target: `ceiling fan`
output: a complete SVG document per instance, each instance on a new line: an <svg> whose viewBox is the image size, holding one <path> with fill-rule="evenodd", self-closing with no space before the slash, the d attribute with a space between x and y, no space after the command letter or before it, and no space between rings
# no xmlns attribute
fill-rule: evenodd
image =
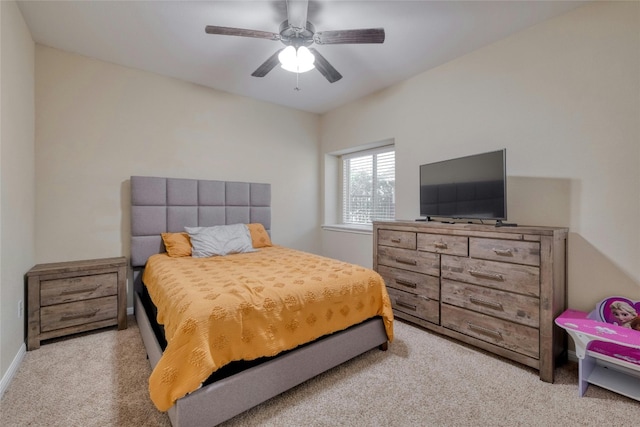
<svg viewBox="0 0 640 427"><path fill-rule="evenodd" d="M302 56L301 48L307 49L313 56L311 60L313 65L304 70L300 69L294 70L284 67L291 71L302 72L315 67L331 84L339 80L343 77L315 48L308 48L314 43L319 45L340 44L362 44L383 43L385 39L385 32L383 28L354 29L347 30L327 31L316 32L314 25L307 21L308 7L308 0L290 0L286 2L287 8L287 20L281 23L278 33L229 27L215 26L206 26L205 31L209 34L227 35L266 39L282 42L285 46L277 51L255 70L251 75L257 77L263 77L273 69L281 60L283 51L290 46L294 48L286 50Z"/></svg>

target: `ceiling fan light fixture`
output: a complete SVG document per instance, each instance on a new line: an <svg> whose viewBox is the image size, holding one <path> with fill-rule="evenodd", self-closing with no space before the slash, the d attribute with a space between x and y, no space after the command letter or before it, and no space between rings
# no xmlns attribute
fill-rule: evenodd
<svg viewBox="0 0 640 427"><path fill-rule="evenodd" d="M298 73L303 73L311 70L316 67L314 65L315 57L306 46L302 46L297 49L293 46L289 46L282 50L278 56L282 68L288 71Z"/></svg>

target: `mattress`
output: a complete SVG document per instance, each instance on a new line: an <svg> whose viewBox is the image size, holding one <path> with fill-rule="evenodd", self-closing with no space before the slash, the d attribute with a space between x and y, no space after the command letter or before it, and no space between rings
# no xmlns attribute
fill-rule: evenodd
<svg viewBox="0 0 640 427"><path fill-rule="evenodd" d="M152 373L149 385L152 400L159 410L165 411L179 398L199 388L206 379L222 368L239 361L251 362L276 355L376 316L382 316L389 341L393 340L393 317L390 301L382 278L372 270L351 264L274 245L255 252L220 257L200 258L185 257L173 259L166 254L153 255L148 261L142 278L157 310L157 322L163 325L167 344L164 353Z"/></svg>

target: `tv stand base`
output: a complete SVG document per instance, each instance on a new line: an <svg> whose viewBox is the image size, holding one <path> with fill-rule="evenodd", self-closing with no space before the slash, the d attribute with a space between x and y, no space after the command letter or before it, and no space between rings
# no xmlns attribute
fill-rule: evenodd
<svg viewBox="0 0 640 427"><path fill-rule="evenodd" d="M500 220L498 220L495 225L495 227L516 227L519 225L515 223L509 223L503 222Z"/></svg>

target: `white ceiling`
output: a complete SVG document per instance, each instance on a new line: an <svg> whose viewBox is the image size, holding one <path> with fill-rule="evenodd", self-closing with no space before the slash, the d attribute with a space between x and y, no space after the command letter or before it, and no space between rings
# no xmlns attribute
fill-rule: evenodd
<svg viewBox="0 0 640 427"><path fill-rule="evenodd" d="M199 84L223 91L310 112L322 113L389 86L531 26L585 4L581 1L456 1L310 0L308 20L320 31L383 27L386 33L385 44L315 46L318 50L344 77L332 85L316 69L299 75L300 90L296 92L296 75L276 67L263 78L252 77L251 73L281 46L281 42L262 39L205 34L205 25L212 25L278 32L280 23L286 19L285 0L237 1L29 1L17 2L36 43L102 60Z"/></svg>

